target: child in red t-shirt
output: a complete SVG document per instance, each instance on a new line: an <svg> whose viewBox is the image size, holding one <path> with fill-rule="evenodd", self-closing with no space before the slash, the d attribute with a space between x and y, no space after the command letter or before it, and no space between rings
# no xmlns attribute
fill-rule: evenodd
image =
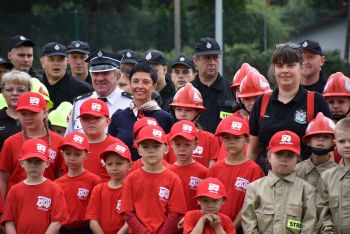
<svg viewBox="0 0 350 234"><path fill-rule="evenodd" d="M102 183L96 186L93 191L90 200L86 213L86 218L90 220L90 226L94 234L95 233L114 234L118 233L119 234L128 233L128 225L119 213L121 204L122 186L131 166L131 154L128 147L124 143L121 142L112 144L101 153L100 157L105 163L107 172L111 179L107 182Z"/></svg>
<svg viewBox="0 0 350 234"><path fill-rule="evenodd" d="M216 163L209 171L209 176L217 178L226 186L227 194L227 199L221 210L221 212L225 214L231 218L237 228L237 232L241 233L241 209L243 205L245 195L248 184L264 176L264 174L260 167L254 162L246 157L244 150L245 145L249 140L249 130L247 122L241 118L233 116L222 120L219 124L216 131L216 135L222 137L224 146L225 146L227 153L227 157L223 160Z"/></svg>
<svg viewBox="0 0 350 234"><path fill-rule="evenodd" d="M200 210L196 210L188 211L185 216L184 220L184 234L213 234L217 233L230 234L235 234L236 232L234 225L229 217L219 212L221 208L225 201L226 194L225 190L225 186L221 182L221 181L215 178L208 178L203 180L199 183L197 187L197 191L196 195L197 201L200 207Z"/></svg>
<svg viewBox="0 0 350 234"><path fill-rule="evenodd" d="M19 120L23 129L24 130L11 136L4 143L0 157L0 188L3 198L3 202L5 202L7 191L14 185L22 181L26 178L26 174L22 167L19 165L20 149L26 140L35 138L44 140L48 146L49 166L44 172L44 176L49 179L54 180L63 174L64 164L62 156L57 148L62 140L63 137L51 131L49 131L47 123L47 103L41 94L32 92L27 92L20 96L18 100L17 111L19 115Z"/></svg>
<svg viewBox="0 0 350 234"><path fill-rule="evenodd" d="M202 97L200 93L191 83L187 83L184 87L180 88L175 95L172 103L169 105L173 107L175 116L177 120L188 120L196 123L197 120L201 113L207 110L203 105ZM197 134L197 145L193 152L193 159L205 166L205 167L210 168L216 161L220 148L219 142L217 138L211 133L200 129L199 126ZM176 161L176 157L171 147L167 156L168 163L173 163Z"/></svg>
<svg viewBox="0 0 350 234"><path fill-rule="evenodd" d="M77 117L79 118L84 132L88 139L89 143L89 155L88 159L84 162L84 168L97 175L104 181L108 181L110 178L107 173L105 166L104 161L100 159L100 153L110 145L114 143L120 142L120 140L109 135L105 133L105 128L110 124L110 120L108 107L106 103L99 99L91 98L83 103L80 108L80 115Z"/></svg>
<svg viewBox="0 0 350 234"><path fill-rule="evenodd" d="M197 138L197 129L192 121L185 120L181 120L173 125L170 132L170 136L169 140L175 155L177 159L175 163L168 168L176 173L180 178L182 180L182 184L187 206L187 210L191 210L198 209L198 205L195 199L193 199L196 195L197 184L203 179L207 177L208 172L208 168L207 168L192 158L193 151L196 147L197 143L196 136Z"/></svg>
<svg viewBox="0 0 350 234"><path fill-rule="evenodd" d="M88 156L89 145L87 137L83 133L77 132L72 132L65 137L59 148L62 152L66 164L68 168L68 173L54 181L63 189L68 209L69 217L62 225L60 232L62 234L67 234L71 233L78 234L86 234L91 233L89 226L89 221L85 217L85 211L89 201L91 192L95 185L99 183L101 179L96 175L84 169L83 165Z"/></svg>
<svg viewBox="0 0 350 234"><path fill-rule="evenodd" d="M40 234L47 233L58 233L62 223L68 216L66 204L63 192L59 186L50 180L44 177L44 172L50 163L48 157L48 146L45 141L38 139L29 139L23 145L20 159L20 163L28 177L23 181L13 186L9 191L5 205L2 221L5 225L6 233L36 233Z"/></svg>
<svg viewBox="0 0 350 234"><path fill-rule="evenodd" d="M149 126L142 128L139 132L137 142L139 155L141 155L144 164L143 167L129 174L126 179L123 190L121 212L128 224L132 232L140 234L145 233L150 233L169 234L177 231L177 223L180 219L182 215L186 213L186 205L180 179L177 175L163 166L162 162L164 154L168 152L168 148L166 145L166 137L162 128L158 126Z"/></svg>

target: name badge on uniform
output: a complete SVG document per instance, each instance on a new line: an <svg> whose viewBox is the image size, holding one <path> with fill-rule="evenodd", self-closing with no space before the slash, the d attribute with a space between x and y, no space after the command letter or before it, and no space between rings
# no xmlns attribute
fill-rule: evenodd
<svg viewBox="0 0 350 234"><path fill-rule="evenodd" d="M220 111L220 119L223 119L232 115L233 113L228 112Z"/></svg>
<svg viewBox="0 0 350 234"><path fill-rule="evenodd" d="M289 219L288 218L287 224L287 228L298 230L302 229L301 228L301 222L297 220Z"/></svg>

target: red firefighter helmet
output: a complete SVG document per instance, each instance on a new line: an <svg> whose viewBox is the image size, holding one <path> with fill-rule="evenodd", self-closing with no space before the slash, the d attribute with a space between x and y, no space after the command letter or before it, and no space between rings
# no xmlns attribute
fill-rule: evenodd
<svg viewBox="0 0 350 234"><path fill-rule="evenodd" d="M197 109L201 112L203 112L207 109L203 106L203 101L201 93L190 83L187 83L186 85L178 90L173 99L173 101L170 105L170 106L175 107L184 107Z"/></svg>
<svg viewBox="0 0 350 234"><path fill-rule="evenodd" d="M319 112L316 116L316 118L309 123L304 136L303 139L305 141L311 136L317 134L334 134L334 130L335 126L334 122L329 118L325 116L324 116L322 112Z"/></svg>
<svg viewBox="0 0 350 234"><path fill-rule="evenodd" d="M250 70L254 70L258 72L258 71L247 63L243 63L240 68L241 69L238 69L234 76L232 83L232 86L231 84L230 88L232 91L239 87L243 79L247 74Z"/></svg>
<svg viewBox="0 0 350 234"><path fill-rule="evenodd" d="M272 92L272 91L268 82L264 76L257 72L253 70L252 70L248 72L248 73L244 78L241 83L239 89L239 93L238 97L240 98L253 97L258 96L265 93Z"/></svg>
<svg viewBox="0 0 350 234"><path fill-rule="evenodd" d="M324 89L323 94L324 97L334 97L345 96L350 97L350 82L349 78L344 75L344 74L340 72L336 72L329 77Z"/></svg>

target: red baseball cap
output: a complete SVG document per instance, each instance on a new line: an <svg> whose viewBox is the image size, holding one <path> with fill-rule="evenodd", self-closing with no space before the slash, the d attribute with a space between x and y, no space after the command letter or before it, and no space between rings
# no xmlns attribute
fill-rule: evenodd
<svg viewBox="0 0 350 234"><path fill-rule="evenodd" d="M296 133L286 130L282 131L280 131L274 134L271 139L268 148L271 152L275 153L282 150L288 150L300 155L300 140L299 136Z"/></svg>
<svg viewBox="0 0 350 234"><path fill-rule="evenodd" d="M83 115L90 115L98 117L100 117L104 116L109 117L109 110L107 104L103 101L99 99L93 98L91 98L87 100L80 106L80 114L78 117L78 118L82 116Z"/></svg>
<svg viewBox="0 0 350 234"><path fill-rule="evenodd" d="M197 185L197 189L195 198L204 197L208 197L214 199L226 198L226 192L225 187L221 181L219 179L210 177L203 180Z"/></svg>
<svg viewBox="0 0 350 234"><path fill-rule="evenodd" d="M190 141L195 139L197 136L197 129L193 122L186 120L181 120L173 125L170 132L170 136L169 140L173 140L175 137L180 136L181 136Z"/></svg>
<svg viewBox="0 0 350 234"><path fill-rule="evenodd" d="M215 135L219 136L223 134L224 133L226 133L238 136L245 134L245 135L249 136L249 126L246 120L242 118L235 116L230 116L228 117L223 119L219 124L216 130L216 131Z"/></svg>
<svg viewBox="0 0 350 234"><path fill-rule="evenodd" d="M25 160L31 158L39 158L46 162L48 161L48 146L46 142L41 139L30 139L26 141L25 141L22 147L21 157L20 160Z"/></svg>
<svg viewBox="0 0 350 234"><path fill-rule="evenodd" d="M162 144L166 143L166 135L163 129L159 126L147 126L140 129L137 140L137 144L138 144L143 141L148 139L157 141L158 142Z"/></svg>
<svg viewBox="0 0 350 234"><path fill-rule="evenodd" d="M34 112L39 112L47 109L47 105L45 100L41 94L33 92L27 92L25 93L19 97L16 111L23 110L28 110Z"/></svg>
<svg viewBox="0 0 350 234"><path fill-rule="evenodd" d="M88 140L85 134L80 132L74 131L65 136L63 140L58 148L61 150L65 147L63 146L71 146L75 148L80 150L84 150L88 151L89 149L89 145Z"/></svg>
<svg viewBox="0 0 350 234"><path fill-rule="evenodd" d="M139 132L141 128L148 126L159 126L157 120L151 117L143 117L139 119L134 123L133 130L133 137L135 138L138 133Z"/></svg>
<svg viewBox="0 0 350 234"><path fill-rule="evenodd" d="M104 160L105 156L110 153L115 153L122 157L126 159L130 162L132 161L131 158L131 154L129 149L127 145L126 145L121 141L118 142L108 146L100 155L100 158Z"/></svg>

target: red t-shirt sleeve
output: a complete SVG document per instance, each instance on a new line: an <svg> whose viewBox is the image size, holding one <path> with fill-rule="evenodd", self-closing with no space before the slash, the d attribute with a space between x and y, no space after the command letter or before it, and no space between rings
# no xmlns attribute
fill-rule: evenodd
<svg viewBox="0 0 350 234"><path fill-rule="evenodd" d="M101 186L95 186L90 197L90 198L86 211L86 216L85 214L86 219L91 220L97 220L100 218L99 215L99 208L98 206L100 198L100 192Z"/></svg>
<svg viewBox="0 0 350 234"><path fill-rule="evenodd" d="M53 202L50 214L50 218L51 222L61 222L65 221L68 217L68 213L64 195L63 190L56 184L54 184L56 188L53 194Z"/></svg>
<svg viewBox="0 0 350 234"><path fill-rule="evenodd" d="M14 221L16 216L15 211L16 211L15 207L16 201L16 194L12 191L14 190L10 190L7 196L5 206L4 208L4 212L1 219L1 223L3 223L7 221Z"/></svg>
<svg viewBox="0 0 350 234"><path fill-rule="evenodd" d="M236 230L235 226L229 217L225 215L220 213L219 215L221 220L221 224L223 228L226 232L228 234L236 234Z"/></svg>
<svg viewBox="0 0 350 234"><path fill-rule="evenodd" d="M132 185L132 175L134 174L129 174L126 178L124 183L123 185L123 189L121 201L121 207L120 214L122 214L126 212L134 212L135 210L135 208L133 204L133 200Z"/></svg>
<svg viewBox="0 0 350 234"><path fill-rule="evenodd" d="M12 145L10 141L5 141L5 142L2 148L0 155L0 170L2 171L11 172L14 170L13 165L12 153L12 149L11 145ZM20 147L22 146L17 146Z"/></svg>
<svg viewBox="0 0 350 234"><path fill-rule="evenodd" d="M183 233L186 234L190 233L196 225L198 221L201 216L197 214L198 212L198 210L193 210L195 211L191 211L187 212L184 218L184 222Z"/></svg>
<svg viewBox="0 0 350 234"><path fill-rule="evenodd" d="M217 160L218 156L220 152L220 146L219 141L217 137L214 136L216 135L210 134L210 145L209 150L210 148L209 155L209 160Z"/></svg>
<svg viewBox="0 0 350 234"><path fill-rule="evenodd" d="M175 178L168 205L168 211L182 214L185 214L187 210L186 203L182 186L179 177L174 173Z"/></svg>

